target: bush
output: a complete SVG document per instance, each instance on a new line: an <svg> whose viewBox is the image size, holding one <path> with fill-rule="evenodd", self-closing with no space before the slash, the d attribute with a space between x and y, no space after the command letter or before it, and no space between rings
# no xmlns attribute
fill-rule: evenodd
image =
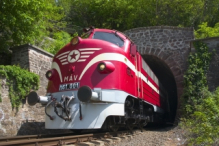
<svg viewBox="0 0 219 146"><path fill-rule="evenodd" d="M192 145L205 145L203 146L210 145L218 145L219 143L219 134L218 136L219 126L219 88L217 88L215 92L212 93L205 88L204 88L201 93L203 98L202 99L202 103L195 106L195 110L194 111L190 116L191 117L183 120L185 125L184 125L188 130L189 144Z"/></svg>
<svg viewBox="0 0 219 146"><path fill-rule="evenodd" d="M185 74L184 79L185 86L184 89L184 94L182 98L182 107L181 109L183 114L181 119L183 127L188 130L188 136L187 134L189 145L204 145L204 146L208 145L217 144L219 139L218 130L219 132L219 88L217 88L215 92L211 93L208 89L207 84L207 77L206 77L210 62L212 57L212 53L210 53L208 48L205 43L199 42L195 42L194 47L195 45L196 52L190 55L188 60L189 66Z"/></svg>

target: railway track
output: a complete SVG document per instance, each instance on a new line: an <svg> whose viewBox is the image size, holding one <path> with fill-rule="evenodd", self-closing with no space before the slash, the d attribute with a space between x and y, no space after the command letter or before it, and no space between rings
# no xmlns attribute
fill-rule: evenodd
<svg viewBox="0 0 219 146"><path fill-rule="evenodd" d="M127 136L131 137L133 133L136 133L140 130L136 130L131 132L129 131L121 131L115 132L97 133L87 134L77 135L73 135L73 133L54 135L36 135L24 136L6 137L0 138L0 146L24 146L51 146L58 145L58 146L75 144L79 144L83 142L94 142L100 140L106 141L107 139L111 138L116 140L116 137L122 137Z"/></svg>

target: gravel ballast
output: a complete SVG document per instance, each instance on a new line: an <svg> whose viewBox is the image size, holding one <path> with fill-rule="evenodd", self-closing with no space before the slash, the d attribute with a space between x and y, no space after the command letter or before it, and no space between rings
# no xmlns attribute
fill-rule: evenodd
<svg viewBox="0 0 219 146"><path fill-rule="evenodd" d="M117 142L111 145L118 146L184 146L187 139L183 138L183 134L184 134L182 129L178 128L178 126L175 127L156 128L146 128L142 131L144 132L139 132L133 135L134 136L130 139L125 139L120 142Z"/></svg>

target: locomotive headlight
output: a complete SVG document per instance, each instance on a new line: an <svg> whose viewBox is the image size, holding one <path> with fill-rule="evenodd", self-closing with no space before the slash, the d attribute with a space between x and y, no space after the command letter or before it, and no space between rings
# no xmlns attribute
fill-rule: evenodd
<svg viewBox="0 0 219 146"><path fill-rule="evenodd" d="M54 75L54 71L52 70L50 70L46 72L46 78L49 80L51 80Z"/></svg>
<svg viewBox="0 0 219 146"><path fill-rule="evenodd" d="M115 67L113 63L106 61L102 61L104 62L99 63L97 68L99 72L104 74L107 73L113 72L115 69Z"/></svg>
<svg viewBox="0 0 219 146"><path fill-rule="evenodd" d="M52 75L52 72L50 70L47 74L47 76L49 79Z"/></svg>
<svg viewBox="0 0 219 146"><path fill-rule="evenodd" d="M101 63L99 65L99 70L103 71L105 68L106 67L105 64Z"/></svg>
<svg viewBox="0 0 219 146"><path fill-rule="evenodd" d="M71 40L71 44L74 45L78 44L79 42L79 37L75 37Z"/></svg>

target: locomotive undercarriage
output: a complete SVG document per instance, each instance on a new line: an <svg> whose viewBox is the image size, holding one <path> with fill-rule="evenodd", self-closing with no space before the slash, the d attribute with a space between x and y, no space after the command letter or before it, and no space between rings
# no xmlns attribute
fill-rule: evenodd
<svg viewBox="0 0 219 146"><path fill-rule="evenodd" d="M126 94L125 92L121 91L114 91L115 94L119 94L121 98L114 98L119 99L123 98L124 103L117 103L120 101L114 102L103 102L91 101L87 103L80 102L80 100L74 96L76 94L76 90L75 93L71 91L64 92L66 93L60 92L56 93L52 95L42 96L38 96L36 92L31 92L28 96L28 103L31 105L37 104L35 103L40 102L45 105L46 123L46 129L69 129L71 128L75 130L86 129L100 129L112 131L117 131L121 127L126 128L131 130L135 127L143 128L147 123L152 122L161 121L163 113L159 115L157 111L154 111L153 106L149 104L138 98L135 98ZM107 95L113 91L107 91L103 90L102 93L103 95ZM103 100L106 96L103 96ZM45 97L48 100L44 100Z"/></svg>
<svg viewBox="0 0 219 146"><path fill-rule="evenodd" d="M125 105L125 116L108 116L102 128L111 131L116 131L121 127L131 130L135 127L137 127L141 129L145 126L150 122L157 122L161 121L162 117L162 115L155 113L152 106L144 102L143 100L134 98L130 96L126 98Z"/></svg>

